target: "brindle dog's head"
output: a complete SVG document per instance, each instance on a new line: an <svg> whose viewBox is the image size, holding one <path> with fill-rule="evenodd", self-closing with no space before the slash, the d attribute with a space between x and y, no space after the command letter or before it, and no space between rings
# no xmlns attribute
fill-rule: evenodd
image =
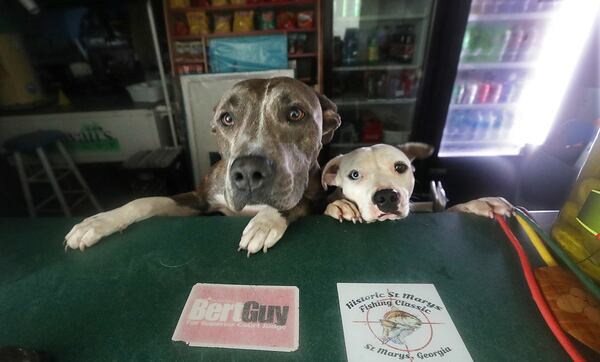
<svg viewBox="0 0 600 362"><path fill-rule="evenodd" d="M331 141L334 131L340 126L340 119L335 104L300 81L284 77L267 79L252 79L237 83L232 89L225 93L216 107L212 123L213 132L217 134L217 141L221 155L226 165L225 190L225 199L229 207L239 211L247 205L265 204L280 210L289 210L299 202L308 185L309 172L317 167L317 157L323 145Z"/></svg>

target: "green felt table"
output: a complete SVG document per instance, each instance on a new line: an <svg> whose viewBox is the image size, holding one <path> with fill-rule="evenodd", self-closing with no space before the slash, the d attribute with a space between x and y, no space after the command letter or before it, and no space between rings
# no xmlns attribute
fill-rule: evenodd
<svg viewBox="0 0 600 362"><path fill-rule="evenodd" d="M231 217L154 218L134 225L122 233L118 233L82 253L63 249L63 237L78 219L58 218L36 219L0 219L0 346L15 345L46 351L58 361L118 360L205 361L337 361L346 359L336 282L393 283L434 283L468 349L475 361L560 361L569 359L547 328L531 298L514 251L493 220L464 214L442 213L437 214L415 214L402 221L371 224L340 223L324 216L306 217L291 226L281 241L267 253L247 258L245 253L236 251L239 237L249 218ZM192 285L199 283L212 283L298 286L300 293L300 348L292 353L192 347L170 340Z"/></svg>

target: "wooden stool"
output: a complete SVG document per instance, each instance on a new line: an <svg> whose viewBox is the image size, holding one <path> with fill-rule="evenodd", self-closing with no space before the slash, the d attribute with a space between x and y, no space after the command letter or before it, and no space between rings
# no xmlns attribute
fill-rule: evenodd
<svg viewBox="0 0 600 362"><path fill-rule="evenodd" d="M101 208L97 200L90 190L87 184L64 146L60 141L64 136L61 132L49 130L33 132L11 138L4 143L4 148L13 155L23 190L29 213L31 217L36 217L39 210L55 199L58 201L65 216L71 216L71 208L88 198L99 213ZM49 183L55 194L50 196L35 205L30 185L35 183ZM52 146L56 147L66 163L66 167L59 167L50 163L44 149ZM24 161L24 154L37 155L42 167L28 176L26 165ZM62 190L59 181L72 174L82 188ZM82 195L69 205L64 195Z"/></svg>

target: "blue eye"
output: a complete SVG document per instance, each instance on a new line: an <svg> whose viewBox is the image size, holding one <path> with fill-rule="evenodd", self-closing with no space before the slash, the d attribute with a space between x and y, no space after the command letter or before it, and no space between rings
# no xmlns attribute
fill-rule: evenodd
<svg viewBox="0 0 600 362"><path fill-rule="evenodd" d="M356 170L352 170L348 175L348 177L352 180L356 180L360 177L360 173Z"/></svg>
<svg viewBox="0 0 600 362"><path fill-rule="evenodd" d="M288 115L288 120L293 121L299 121L303 119L305 115L304 111L297 107L292 107L289 112Z"/></svg>

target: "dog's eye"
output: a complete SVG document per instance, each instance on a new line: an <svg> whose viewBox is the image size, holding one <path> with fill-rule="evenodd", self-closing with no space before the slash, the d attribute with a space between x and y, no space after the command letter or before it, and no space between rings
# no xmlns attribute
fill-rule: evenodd
<svg viewBox="0 0 600 362"><path fill-rule="evenodd" d="M304 118L305 114L302 110L296 107L292 107L294 108L291 108L288 114L288 120L296 122L301 120Z"/></svg>
<svg viewBox="0 0 600 362"><path fill-rule="evenodd" d="M401 174L407 171L408 167L405 163L399 162L398 161L395 165L395 171Z"/></svg>
<svg viewBox="0 0 600 362"><path fill-rule="evenodd" d="M348 177L352 180L356 180L360 177L360 173L356 170L352 170L348 175Z"/></svg>
<svg viewBox="0 0 600 362"><path fill-rule="evenodd" d="M234 123L233 117L228 113L226 112L221 115L220 120L221 123L226 126L232 126Z"/></svg>

